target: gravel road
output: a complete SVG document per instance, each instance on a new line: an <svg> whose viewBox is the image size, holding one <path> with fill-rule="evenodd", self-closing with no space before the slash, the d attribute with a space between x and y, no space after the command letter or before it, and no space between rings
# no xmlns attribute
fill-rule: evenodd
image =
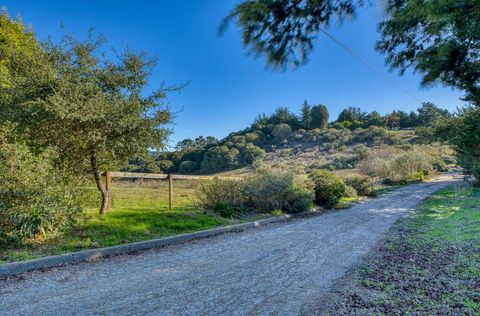
<svg viewBox="0 0 480 316"><path fill-rule="evenodd" d="M247 314L296 315L309 310L309 306L338 278L359 261L364 254L383 237L393 222L430 194L452 182L453 178L444 178L433 182L410 185L345 210L335 211L321 216L296 220L238 233L227 234L133 255L120 256L99 261L58 268L42 272L33 272L0 281L0 315L207 315L232 315Z"/></svg>

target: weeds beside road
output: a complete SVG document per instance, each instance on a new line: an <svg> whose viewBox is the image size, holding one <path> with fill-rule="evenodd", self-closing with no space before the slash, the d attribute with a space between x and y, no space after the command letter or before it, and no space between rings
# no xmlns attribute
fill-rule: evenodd
<svg viewBox="0 0 480 316"><path fill-rule="evenodd" d="M393 315L417 314L422 315L480 315L480 188L452 186L438 192L416 208L411 218L405 218L396 223L385 242L368 256L366 261L339 282L330 293L319 302L317 312L322 314Z"/></svg>

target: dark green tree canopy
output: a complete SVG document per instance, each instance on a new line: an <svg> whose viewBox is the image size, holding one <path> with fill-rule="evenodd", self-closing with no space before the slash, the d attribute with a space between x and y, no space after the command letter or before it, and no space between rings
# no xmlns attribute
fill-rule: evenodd
<svg viewBox="0 0 480 316"><path fill-rule="evenodd" d="M366 113L361 110L360 108L356 107L350 107L341 111L337 119L337 122L342 122L349 121L349 122L360 121L358 122L365 120L366 116Z"/></svg>
<svg viewBox="0 0 480 316"><path fill-rule="evenodd" d="M302 128L306 130L310 130L312 126L312 108L308 103L306 99L301 109L301 124Z"/></svg>
<svg viewBox="0 0 480 316"><path fill-rule="evenodd" d="M377 42L376 49L386 55L386 62L393 69L399 69L402 74L407 68L412 67L417 72L423 75L422 84L427 85L437 82L441 82L447 86L456 88L466 92L465 99L480 106L480 5L478 0L449 0L427 1L401 0L388 0L386 7L388 19L380 24L381 40Z"/></svg>
<svg viewBox="0 0 480 316"><path fill-rule="evenodd" d="M417 109L418 113L417 120L418 125L425 127L430 127L434 125L438 121L442 119L448 118L452 115L447 110L441 109L432 103L426 101L421 107Z"/></svg>
<svg viewBox="0 0 480 316"><path fill-rule="evenodd" d="M382 117L380 113L376 111L372 111L372 112L367 115L366 114L365 120L366 118L366 124L370 126L381 126L379 127L385 126L386 122L385 118Z"/></svg>
<svg viewBox="0 0 480 316"><path fill-rule="evenodd" d="M312 107L312 120L311 127L314 128L323 128L327 126L329 118L329 114L328 110L326 106L321 104L319 104Z"/></svg>
<svg viewBox="0 0 480 316"><path fill-rule="evenodd" d="M275 111L273 115L269 118L269 123L272 124L278 125L279 124L288 124L291 128L296 128L300 125L298 117L293 113L286 107L278 107Z"/></svg>
<svg viewBox="0 0 480 316"><path fill-rule="evenodd" d="M354 16L356 7L363 4L363 0L328 0L324 1L312 0L247 0L236 5L222 23L220 27L220 33L224 32L232 20L236 21L241 30L243 43L254 56L265 56L269 66L275 69L284 69L289 66L296 67L306 63L314 42L321 28L327 26L334 17L339 21Z"/></svg>

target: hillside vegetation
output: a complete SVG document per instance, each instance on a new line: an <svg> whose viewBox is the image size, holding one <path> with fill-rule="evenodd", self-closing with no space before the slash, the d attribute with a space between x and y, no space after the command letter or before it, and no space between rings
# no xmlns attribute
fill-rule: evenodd
<svg viewBox="0 0 480 316"><path fill-rule="evenodd" d="M300 114L296 115L285 107L281 107L269 116L263 114L258 116L248 128L230 134L221 140L211 137L200 136L195 139L186 139L179 142L173 151L152 155L151 159L141 159L131 160L125 170L136 171L193 174L209 174L229 171L250 166L255 162L260 160L271 166L292 167L310 170L319 168L332 170L353 169L376 149L389 148L393 151L419 150L431 156L437 166L440 167L453 162L451 157L452 153L449 149L438 144L425 143L418 135L431 126L439 119L447 118L452 115L430 103L425 103L415 112L394 111L383 116L376 112L366 113L358 108L352 107L343 110L335 121L328 123L329 115L327 108L322 105L311 106L305 101Z"/></svg>

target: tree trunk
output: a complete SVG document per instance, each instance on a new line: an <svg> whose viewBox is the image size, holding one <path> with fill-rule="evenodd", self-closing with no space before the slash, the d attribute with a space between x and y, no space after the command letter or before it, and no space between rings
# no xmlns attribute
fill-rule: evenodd
<svg viewBox="0 0 480 316"><path fill-rule="evenodd" d="M91 166L95 181L98 189L101 194L102 198L102 202L99 210L99 214L101 215L105 214L108 209L110 197L110 191L109 189L108 191L103 182L101 171L100 171L96 155L94 151L92 151L91 154L90 158Z"/></svg>

